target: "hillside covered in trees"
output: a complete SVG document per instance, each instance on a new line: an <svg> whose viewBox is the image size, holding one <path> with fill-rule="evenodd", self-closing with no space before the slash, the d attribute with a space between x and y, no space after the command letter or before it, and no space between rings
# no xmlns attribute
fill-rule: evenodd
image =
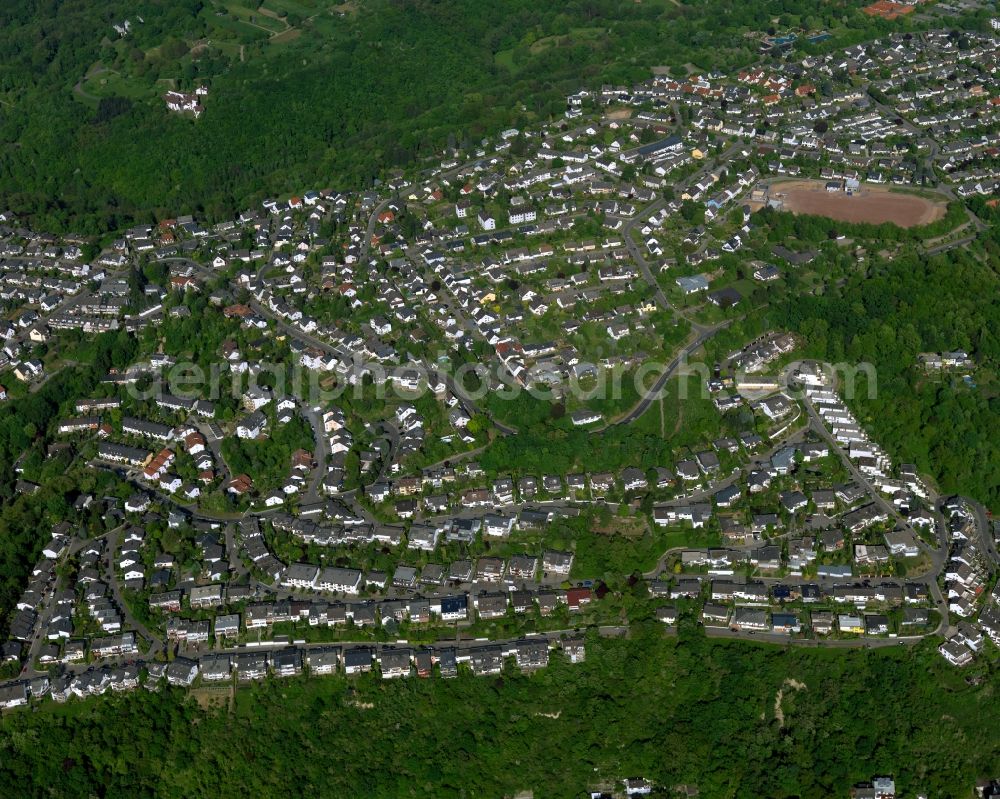
<svg viewBox="0 0 1000 799"><path fill-rule="evenodd" d="M0 141L0 188L11 211L30 214L39 229L92 233L123 228L136 221L195 212L215 219L234 214L266 196L311 187L360 188L391 169L440 152L447 145L469 145L507 125L537 123L562 114L566 93L605 82L623 84L648 76L651 65L664 65L681 75L690 63L701 69L731 69L753 60L756 40L745 35L779 27L827 28L836 35L828 44L874 34L880 26L844 0L819 6L805 2L698 0L683 4L665 0L564 0L555 4L510 0L498 3L371 0L340 5L324 0L198 0L91 3L75 1L8 4L0 10ZM200 120L168 112L161 97L167 89L189 90L202 85L211 88ZM123 37L113 28L127 20L131 30Z"/></svg>
<svg viewBox="0 0 1000 799"><path fill-rule="evenodd" d="M1000 275L997 271L1000 248L995 227L980 248L955 250L928 259L912 249L896 259L857 271L843 286L823 295L803 295L767 312L769 319L802 334L808 354L834 364L872 363L877 371L877 384L872 387L860 372L851 402L874 439L885 445L897 462L915 462L921 472L935 476L943 493L966 493L994 509L1000 508L1000 459L996 446L996 431L1000 422L1000 387L997 382L1000 342L995 320L1000 316ZM980 364L970 384L955 375L932 375L922 368L918 356L921 352L965 350Z"/></svg>
<svg viewBox="0 0 1000 799"><path fill-rule="evenodd" d="M578 797L594 783L639 775L669 788L682 785L697 787L701 796L846 796L852 783L891 770L903 795L963 796L1000 761L1000 747L982 724L996 703L997 673L957 673L931 650L825 651L710 643L694 631L677 641L651 626L635 640L591 641L585 664L558 663L529 677L511 672L494 679L460 676L457 680L299 679L238 690L233 707L204 711L182 693L137 694L10 715L0 726L0 779L25 797L256 796L497 797L532 788L538 797Z"/></svg>

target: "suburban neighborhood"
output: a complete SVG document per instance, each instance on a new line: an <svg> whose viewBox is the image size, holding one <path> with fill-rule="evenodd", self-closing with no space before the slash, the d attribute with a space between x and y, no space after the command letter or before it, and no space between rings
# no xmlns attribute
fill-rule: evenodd
<svg viewBox="0 0 1000 799"><path fill-rule="evenodd" d="M865 375L805 358L803 338L777 326L743 335L742 314L775 298L819 293L833 264L863 264L872 244L836 224L934 225L922 251L932 254L963 246L986 227L967 201L999 191L1000 37L940 30L890 36L825 55L783 60L780 36L764 42L761 63L733 74L654 75L638 84L572 92L562 118L538 129L509 129L481 141L472 156L452 148L420 172L401 171L360 193L308 187L218 223L182 215L124 231L106 246L32 230L14 213L0 214L0 295L9 311L0 323L0 402L18 402L73 365L71 352L99 333L131 333L138 355L113 363L88 395L66 397L45 461L92 472L101 490L79 490L63 522L39 532L44 546L17 603L2 650L1 709L169 686L195 689L306 675L371 675L390 680L533 674L554 659L581 664L596 639L627 637L633 625L650 623L666 637L692 627L710 637L839 650L913 646L930 638L947 664L962 669L1000 642L999 525L977 498L944 494L913 464L895 462L851 405ZM495 449L531 423L521 398L548 403L559 439L581 448L641 424L667 448L642 447L613 470L561 455L546 466ZM977 360L957 343L947 352L922 352L914 365L932 379L957 378L974 391ZM784 211L825 217L834 227L822 242L770 238L762 220ZM163 94L169 112L200 117L208 89ZM38 491L48 467L27 457L17 463L19 495ZM592 791L591 797L650 794L654 786L638 776ZM854 796L895 797L893 777L875 775ZM870 13L890 19L898 11L878 3Z"/></svg>

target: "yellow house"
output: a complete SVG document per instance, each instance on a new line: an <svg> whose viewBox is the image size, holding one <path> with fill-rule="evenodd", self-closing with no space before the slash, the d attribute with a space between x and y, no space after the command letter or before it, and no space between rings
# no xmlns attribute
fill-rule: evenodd
<svg viewBox="0 0 1000 799"><path fill-rule="evenodd" d="M838 617L838 627L842 633L857 634L863 634L865 630L862 619L858 617L851 616L847 614L840 614Z"/></svg>
<svg viewBox="0 0 1000 799"><path fill-rule="evenodd" d="M691 152L692 158L699 160L703 159L705 157L705 153L696 147Z"/></svg>

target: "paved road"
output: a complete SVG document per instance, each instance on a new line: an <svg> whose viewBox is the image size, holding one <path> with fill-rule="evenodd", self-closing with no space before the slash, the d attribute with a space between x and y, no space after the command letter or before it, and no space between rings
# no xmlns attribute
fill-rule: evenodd
<svg viewBox="0 0 1000 799"><path fill-rule="evenodd" d="M255 299L251 299L248 304L257 313L273 322L278 330L289 336L346 362L351 362L354 357L353 353L311 334L307 333L288 323ZM452 393L457 397L465 412L471 416L479 415L488 418L497 431L503 435L513 435L517 433L517 429L496 420L468 396L463 387L458 384L450 374L424 362L423 367L430 377L437 376L441 378ZM207 268L189 259L177 257L164 260L186 263L190 265L204 276L212 274ZM309 497L319 498L318 487L322 477L317 470L310 485ZM321 445L317 442L317 462L325 468L325 442L323 448L323 460L319 459ZM371 218L376 221L378 214L388 205L389 201L385 201L377 207Z"/></svg>
<svg viewBox="0 0 1000 799"><path fill-rule="evenodd" d="M627 248L654 294L656 300L660 307L674 314L679 315L675 308L670 304L644 256L631 234L637 226L645 224L648 219L667 204L662 198L656 200L634 215L623 227L623 234Z"/></svg>
<svg viewBox="0 0 1000 799"><path fill-rule="evenodd" d="M666 383L683 362L730 322L712 325L691 322L695 338L681 350L635 407L610 425L628 424L639 418L659 395ZM634 229L665 204L657 199L627 223L624 228L627 247L661 308L683 319L683 315L671 305L644 255L631 234ZM811 419L808 427L829 442L842 458L853 477L868 488L873 500L901 525L909 527L892 506L881 497L864 475L859 472L836 441L829 435L810 404L806 403ZM277 328L298 340L341 358L348 358L350 354L285 322L260 303L252 300L251 305L257 312L273 321ZM943 602L936 580L947 555L946 546L935 549L927 547L932 559L932 569L925 577L939 607ZM372 238L378 225L378 216L394 199L388 198L378 204L368 217L366 231L361 247L361 261L370 256ZM483 413L450 376L429 366L446 384L470 414ZM860 639L830 642L834 646L883 646L911 642L921 637L911 637L895 639L874 639L870 642ZM690 502L710 498L711 493L739 478L732 475L679 501ZM786 641L786 636L736 632L725 630L718 634L725 637L744 637L760 640ZM442 290L442 298L472 334L478 334L478 329L461 314L449 292ZM311 499L318 498L317 486L324 470L317 467L306 496ZM713 169L708 162L684 184L690 185ZM514 435L517 429L493 421L500 434ZM230 525L227 529L227 541L231 562L235 551ZM720 157L725 161L742 146L735 143ZM322 464L325 459L317 434L317 461ZM311 412L314 430L321 430L317 414ZM948 626L947 611L945 607L940 630ZM354 502L353 492L344 492L345 501ZM416 264L420 263L418 254L407 252ZM187 261L200 271L208 271L193 261ZM590 431L598 435L611 425ZM988 544L990 553L996 558L996 548ZM378 476L383 477L389 458ZM794 435L801 436L804 431L799 429ZM804 641L802 645L819 645ZM944 247L957 246L954 242ZM663 558L657 566L662 568Z"/></svg>
<svg viewBox="0 0 1000 799"><path fill-rule="evenodd" d="M49 642L42 634L47 628L52 619L56 606L54 597L58 583L58 577L47 588L43 596L41 606L38 611L33 637L29 644L20 676L29 676L35 674L34 664L39 656L42 647Z"/></svg>
<svg viewBox="0 0 1000 799"><path fill-rule="evenodd" d="M855 481L866 488L874 503L901 527L912 533L917 540L921 540L919 534L891 503L884 499L868 477L860 471L836 438L828 431L810 399L806 397L804 401L810 420L810 426L814 432L825 440L833 451L837 453L842 462ZM943 566L943 558L947 553L942 553L938 550L933 550L941 560Z"/></svg>
<svg viewBox="0 0 1000 799"><path fill-rule="evenodd" d="M975 522L979 539L979 545L982 551L990 560L993 567L1000 565L1000 555L998 551L992 528L992 515L981 503L966 497L959 497L969 509Z"/></svg>
<svg viewBox="0 0 1000 799"><path fill-rule="evenodd" d="M528 633L521 637L490 640L463 636L459 632L455 638L445 638L429 643L413 643L402 640L383 642L369 639L341 640L323 642L263 641L257 643L211 649L207 647L179 647L178 655L195 658L208 654L227 654L231 656L252 653L267 653L293 646L306 652L334 647L345 648L369 648L379 655L383 650L406 649L416 650L425 649L455 649L459 651L466 651L485 646L497 646L506 647L525 640L545 640L551 648L565 638L582 636L587 631L583 628L565 628L563 629ZM626 626L603 625L597 627L598 636L610 638L626 636L629 631ZM102 659L99 664L111 666L138 661L135 656ZM74 674L82 673L94 667L91 663L66 664L65 671ZM230 684L223 681L220 686Z"/></svg>
<svg viewBox="0 0 1000 799"><path fill-rule="evenodd" d="M30 643L21 674L28 676L43 672L34 670L34 665L40 653L41 647L48 643L47 639L42 636L41 632L46 629L51 620L56 608L54 597L59 582L57 577L48 587L43 596L41 606L38 610L38 616L35 627L35 635ZM78 553L85 545L97 541L105 541L105 553L107 553L107 539L111 532L119 533L122 527L88 539L73 538L67 549L57 561L56 568Z"/></svg>
<svg viewBox="0 0 1000 799"><path fill-rule="evenodd" d="M239 554L239 545L236 543L235 536L236 523L227 523L224 528L224 544L230 572L238 579L249 573L243 562Z"/></svg>
<svg viewBox="0 0 1000 799"><path fill-rule="evenodd" d="M925 256L933 256L957 248L963 248L970 244L978 238L978 235L970 235L957 240L943 243L924 250Z"/></svg>
<svg viewBox="0 0 1000 799"><path fill-rule="evenodd" d="M447 465L452 465L475 457L485 451L491 445L485 444L472 449L466 450L438 461L423 468L428 470L432 470L443 467Z"/></svg>
<svg viewBox="0 0 1000 799"><path fill-rule="evenodd" d="M321 414L312 406L302 406L301 412L311 426L314 434L314 457L315 465L312 471L306 490L302 496L302 503L311 504L320 501L321 497L320 485L327 472L328 441L325 433Z"/></svg>
<svg viewBox="0 0 1000 799"><path fill-rule="evenodd" d="M441 379L453 395L458 398L463 410L471 416L478 415L486 417L501 435L515 435L519 432L516 427L500 422L475 402L450 373L424 360L423 365L427 375ZM492 347L477 326L467 318L451 291L442 282L440 290L436 292L438 300L445 305L459 324L470 336L483 342ZM425 283L430 287L439 277L428 269L416 247L407 247L404 252L416 269L423 270ZM499 367L501 375L507 370L497 358L495 362Z"/></svg>
<svg viewBox="0 0 1000 799"><path fill-rule="evenodd" d="M125 529L123 525L94 537L86 539L74 538L69 546L58 562L60 564L79 552L83 547L96 541L104 540L104 551L99 566L102 579L108 586L111 596L121 613L123 630L134 630L151 645L145 656L152 658L163 648L162 638L154 634L136 619L123 598L115 566L121 533ZM46 668L38 669L34 667L41 649L49 641L40 634L49 624L56 608L54 599L58 578L45 593L35 627L36 633L30 643L21 673L22 678L48 674Z"/></svg>
<svg viewBox="0 0 1000 799"><path fill-rule="evenodd" d="M163 641L159 636L154 634L143 624L135 618L123 597L121 584L117 574L116 562L122 528L117 528L107 533L105 555L107 562L104 574L104 578L108 585L114 600L122 614L122 630L135 630L152 645L147 655L152 656L163 647Z"/></svg>
<svg viewBox="0 0 1000 799"><path fill-rule="evenodd" d="M358 258L359 262L365 262L368 257L371 246L371 241L378 223L378 216L390 206L396 199L391 197L383 200L375 207L370 215L367 225L366 234L362 242Z"/></svg>
<svg viewBox="0 0 1000 799"><path fill-rule="evenodd" d="M645 224L651 216L665 206L666 202L662 198L656 200L635 215L623 228L623 235L629 252L652 291L659 306L677 317L687 320L694 331L700 333L710 328L688 318L669 302L643 253L636 243L632 234L636 227ZM716 169L713 165L716 159L710 159L703 166L685 180L675 186L675 192L679 197L685 190ZM718 157L719 161L726 162L745 145L733 144Z"/></svg>
<svg viewBox="0 0 1000 799"><path fill-rule="evenodd" d="M717 333L731 324L731 319L712 326L701 328L696 338L682 349L661 374L640 400L630 411L620 418L592 431L592 435L603 433L608 427L629 424L641 417L654 401L659 399L667 382L682 364L686 363L688 358Z"/></svg>
<svg viewBox="0 0 1000 799"><path fill-rule="evenodd" d="M899 527L909 531L919 543L920 547L930 558L931 567L923 577L935 605L941 616L941 621L936 632L948 630L950 624L948 606L937 579L944 569L948 556L948 546L943 540L937 548L928 546L908 521L898 511L894 506L885 500L867 477L859 471L839 442L828 432L810 400L806 397L805 402L812 429L824 438L838 455L855 481L864 486L875 503L893 519Z"/></svg>

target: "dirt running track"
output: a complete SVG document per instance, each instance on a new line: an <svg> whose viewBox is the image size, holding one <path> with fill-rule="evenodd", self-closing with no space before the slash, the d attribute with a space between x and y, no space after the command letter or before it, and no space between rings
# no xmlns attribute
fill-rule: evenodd
<svg viewBox="0 0 1000 799"><path fill-rule="evenodd" d="M784 209L793 213L818 215L840 221L879 224L889 222L904 228L928 224L942 218L946 210L946 201L935 201L918 195L891 191L886 188L863 184L859 192L849 195L841 191L833 192L827 191L823 181L795 181L771 185L770 195L772 199L781 199Z"/></svg>

